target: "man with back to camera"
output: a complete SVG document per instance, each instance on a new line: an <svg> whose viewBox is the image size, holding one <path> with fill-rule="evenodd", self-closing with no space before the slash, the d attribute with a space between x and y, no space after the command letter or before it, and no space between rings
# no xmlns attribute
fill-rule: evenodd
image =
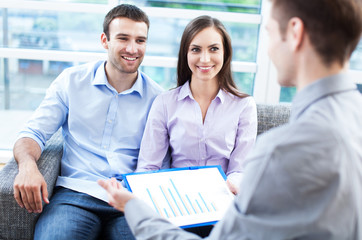
<svg viewBox="0 0 362 240"><path fill-rule="evenodd" d="M269 55L277 69L279 83L283 86L296 86L298 92L293 101L290 122L259 137L254 150L249 157L245 167L244 180L235 199L222 220L217 223L208 239L362 239L362 134L360 122L362 118L362 97L353 81L353 77L346 73L349 65L349 59L360 39L362 28L362 0L272 0L271 16L266 27L270 37ZM142 239L199 239L196 235L184 231L161 218L132 194L126 191L114 180L98 181L109 193L109 203L116 208L125 212L126 219L136 237Z"/></svg>
<svg viewBox="0 0 362 240"><path fill-rule="evenodd" d="M140 144L148 112L155 97L162 92L162 88L138 70L145 54L149 25L149 20L146 14L136 6L124 4L110 10L104 19L101 43L108 53L107 61L99 61L67 69L51 84L43 101L19 137L14 147L14 156L19 166L19 172L14 183L14 196L20 206L26 208L29 212L42 213L36 225L34 239L134 239L125 220L124 215L107 204L105 191L95 182L100 178L104 179L135 171ZM53 196L49 203L46 183L36 165L46 142L61 126L64 139L63 157L61 161L61 174L57 180ZM42 210L42 198L46 204Z"/></svg>

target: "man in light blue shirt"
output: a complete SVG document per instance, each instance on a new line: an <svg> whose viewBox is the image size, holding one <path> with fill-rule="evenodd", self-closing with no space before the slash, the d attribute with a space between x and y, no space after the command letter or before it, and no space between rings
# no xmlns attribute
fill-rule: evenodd
<svg viewBox="0 0 362 240"><path fill-rule="evenodd" d="M45 98L24 129L14 147L14 156L19 166L19 173L14 182L14 193L16 201L30 212L42 212L35 228L35 239L95 239L99 237L103 239L133 239L123 215L107 205L105 192L95 181L100 178L104 179L135 171L140 144L148 113L154 98L162 91L161 87L138 70L145 54L149 25L149 20L145 13L135 6L124 4L116 7L107 14L104 21L101 43L108 52L107 61L98 61L67 69L50 85ZM57 179L55 192L49 203L45 182L36 165L46 142L61 126L64 142L63 157L61 163L61 174ZM48 204L42 210L42 200Z"/></svg>
<svg viewBox="0 0 362 240"><path fill-rule="evenodd" d="M362 239L362 133L361 128L362 110L362 97L354 83L355 78L346 73L350 57L360 39L362 30L362 0L271 0L272 4L271 14L267 27L270 39L269 46L269 55L278 70L278 82L284 86L296 86L298 91L293 101L290 122L261 136L257 140L254 151L247 157L244 172L244 178L238 194L221 221L217 223L207 239L263 239L274 240L289 239L358 240ZM125 190L113 180L98 181L109 193L109 201L111 205L124 212L130 228L138 239L200 239L196 235L183 231L155 213L144 202Z"/></svg>

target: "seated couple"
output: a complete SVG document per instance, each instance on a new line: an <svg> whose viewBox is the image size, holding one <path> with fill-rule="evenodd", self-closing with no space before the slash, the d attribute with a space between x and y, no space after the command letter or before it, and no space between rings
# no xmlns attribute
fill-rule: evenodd
<svg viewBox="0 0 362 240"><path fill-rule="evenodd" d="M256 139L257 127L256 105L252 97L238 91L232 77L231 66L232 55L231 40L224 26L219 20L206 16L201 16L191 21L186 27L181 39L177 69L177 88L165 92L153 81L138 69L145 54L149 25L148 17L144 12L135 6L123 4L112 9L105 17L101 37L101 43L108 53L107 61L100 61L66 69L50 86L43 101L21 133L14 147L14 156L19 166L19 172L14 183L14 196L19 205L30 212L41 213L35 228L34 239L134 239L122 212L108 205L108 197L106 191L97 184L97 179L109 179L126 173L160 169L164 158L171 156L171 167L180 167L214 165L220 165L227 176L227 182L230 189L235 195L242 178L243 164ZM64 148L61 163L61 173L57 180L53 196L49 201L45 182L36 165L46 142L61 126L64 139ZM201 236L207 235L209 230L204 233L196 229ZM46 204L43 210L42 199Z"/></svg>

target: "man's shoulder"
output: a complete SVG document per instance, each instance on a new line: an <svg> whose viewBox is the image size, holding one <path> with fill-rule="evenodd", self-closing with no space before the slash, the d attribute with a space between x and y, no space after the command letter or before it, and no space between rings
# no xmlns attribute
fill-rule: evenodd
<svg viewBox="0 0 362 240"><path fill-rule="evenodd" d="M338 130L330 126L315 122L313 120L303 119L303 120L290 123L274 128L259 136L257 140L256 150L263 154L283 154L287 152L294 152L293 155L312 153L314 150L318 152L331 148L340 142L340 137L338 134Z"/></svg>
<svg viewBox="0 0 362 240"><path fill-rule="evenodd" d="M84 84L86 84L90 83L92 79L94 79L95 76L98 68L103 64L104 64L104 61L94 61L96 62L91 62L79 65L74 66L67 68L60 74L55 82L60 82L66 86L84 86Z"/></svg>
<svg viewBox="0 0 362 240"><path fill-rule="evenodd" d="M104 64L104 61L102 60L98 60L100 61L95 61L84 63L79 65L75 65L65 69L66 70L72 72L82 71L87 70L97 70L100 65Z"/></svg>

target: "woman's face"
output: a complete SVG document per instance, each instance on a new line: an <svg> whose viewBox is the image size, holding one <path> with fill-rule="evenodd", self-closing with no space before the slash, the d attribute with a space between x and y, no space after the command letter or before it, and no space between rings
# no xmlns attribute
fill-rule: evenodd
<svg viewBox="0 0 362 240"><path fill-rule="evenodd" d="M209 27L204 29L195 36L192 40L189 46L187 57L188 65L192 72L192 81L208 81L213 80L217 81L217 75L221 69L223 65L224 55L224 50L222 38L220 34L214 27Z"/></svg>

